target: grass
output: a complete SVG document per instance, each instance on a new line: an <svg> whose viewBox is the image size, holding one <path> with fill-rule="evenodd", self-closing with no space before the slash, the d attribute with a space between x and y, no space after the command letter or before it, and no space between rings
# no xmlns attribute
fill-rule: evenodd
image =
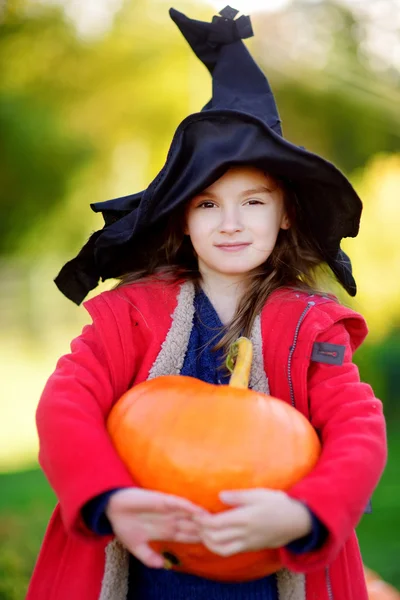
<svg viewBox="0 0 400 600"><path fill-rule="evenodd" d="M388 424L389 457L387 466L373 497L373 514L365 515L358 527L357 532L364 561L366 565L375 570L387 581L400 589L400 509L400 474L399 470L400 456L400 421L396 421Z"/></svg>
<svg viewBox="0 0 400 600"><path fill-rule="evenodd" d="M27 586L48 520L56 502L55 497L40 469L32 469L27 471L0 475L0 600L20 600L24 598ZM387 581L400 588L399 542L400 520L399 502L400 492L398 465L400 454L400 428L393 428L389 432L389 443L390 453L388 465L380 484L374 495L373 502L373 514L364 516L358 528L358 532L364 563L375 570Z"/></svg>
<svg viewBox="0 0 400 600"><path fill-rule="evenodd" d="M22 600L25 596L26 590L46 526L52 510L56 502L55 497L42 472L38 469L23 472L0 475L0 600Z"/></svg>

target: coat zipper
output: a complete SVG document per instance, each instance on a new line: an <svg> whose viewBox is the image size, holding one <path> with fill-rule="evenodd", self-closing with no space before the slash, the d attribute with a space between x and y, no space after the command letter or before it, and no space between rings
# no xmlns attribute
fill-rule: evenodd
<svg viewBox="0 0 400 600"><path fill-rule="evenodd" d="M315 301L309 301L301 314L296 327L294 335L293 342L291 346L288 358L288 370L287 368L291 403L294 408L295 406L295 398L293 385L292 378L292 361L293 355L297 345L298 337L300 328L306 316L311 308L315 305ZM326 567L325 572L325 576L327 592L329 600L334 600L333 592L329 570L329 567Z"/></svg>
<svg viewBox="0 0 400 600"><path fill-rule="evenodd" d="M292 358L297 344L298 336L301 325L310 309L315 305L315 301L309 301L303 311L297 323L293 340L292 346L291 346L288 358L288 379L290 394L291 403L294 408L295 406L295 399L293 386L292 379L291 369L292 363Z"/></svg>
<svg viewBox="0 0 400 600"><path fill-rule="evenodd" d="M329 567L326 567L325 572L325 576L327 589L328 595L329 600L334 600L334 598L332 588L331 579L329 569Z"/></svg>

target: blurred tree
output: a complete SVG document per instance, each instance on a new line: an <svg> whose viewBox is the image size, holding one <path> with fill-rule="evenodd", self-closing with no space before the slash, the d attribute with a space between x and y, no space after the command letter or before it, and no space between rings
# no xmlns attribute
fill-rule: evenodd
<svg viewBox="0 0 400 600"><path fill-rule="evenodd" d="M2 217L0 221L0 254L10 253L17 249L27 232L31 231L56 205L67 197L71 175L90 155L88 146L80 143L76 137L69 135L62 126L56 114L36 98L31 98L27 95L21 96L10 94L0 94L0 128L2 132L0 143L0 153L2 157L0 171L0 180Z"/></svg>
<svg viewBox="0 0 400 600"><path fill-rule="evenodd" d="M274 14L260 15L259 27L264 33L255 40L255 50L267 74L271 74L283 123L285 135L291 140L321 154L336 164L348 174L354 170L365 165L370 157L379 152L397 152L400 146L399 92L400 76L391 69L390 76L374 69L365 56L366 26L361 7L358 15L343 4L329 0L312 1L300 0L291 3L286 9Z"/></svg>
<svg viewBox="0 0 400 600"><path fill-rule="evenodd" d="M400 325L395 323L393 329L388 331L386 335L380 340L374 344L370 343L364 344L356 354L356 362L359 368L361 379L371 384L377 397L384 400L385 414L388 422L395 423L399 423L400 411L400 372L399 368L400 360Z"/></svg>
<svg viewBox="0 0 400 600"><path fill-rule="evenodd" d="M61 10L44 3L31 3L26 0L11 0L0 33L0 66L3 75L0 84L0 125L4 133L0 145L0 208L5 216L0 227L0 254L15 252L25 255L56 253L68 256L77 249L92 229L101 226L101 217L90 214L89 202L129 193L145 187L163 164L174 129L188 113L199 110L208 101L211 91L210 79L206 70L191 53L185 41L158 2L141 0L124 3L107 30L100 36L82 38ZM283 119L285 136L331 159L348 173L361 166L377 151L391 151L399 145L398 113L390 108L390 99L357 93L355 87L377 81L377 76L358 59L359 34L354 17L344 8L329 2L297 3L277 15L255 15L253 19L257 37L249 42L271 78ZM205 7L192 6L189 11L194 17L210 19L211 11ZM312 64L311 56L324 56L322 61ZM340 71L345 79L336 77L339 63L345 67ZM397 93L388 84L384 89Z"/></svg>
<svg viewBox="0 0 400 600"><path fill-rule="evenodd" d="M389 113L385 112L378 102L366 103L355 96L351 91L339 86L332 86L321 89L318 85L311 86L318 76L306 77L303 83L292 81L282 82L279 86L275 86L277 100L283 122L284 135L294 142L300 144L330 160L349 175L356 169L365 165L374 154L382 151L393 152L397 151L400 145L400 132L395 118Z"/></svg>
<svg viewBox="0 0 400 600"><path fill-rule="evenodd" d="M360 232L356 240L346 239L342 245L351 257L359 292L352 305L365 316L371 328L371 335L376 339L382 339L400 318L400 271L399 267L400 245L400 212L398 206L400 183L400 153L392 155L378 155L371 159L366 166L354 175L354 184L363 201L363 212L361 220Z"/></svg>
<svg viewBox="0 0 400 600"><path fill-rule="evenodd" d="M6 215L1 226L0 255L18 251L24 253L70 252L100 219L90 215L89 202L127 193L147 184L162 164L174 129L187 114L190 91L188 85L190 63L184 41L171 24L166 10L162 19L155 18L147 2L125 3L111 28L101 38L80 39L71 24L65 21L62 11L46 5L33 8L29 2L13 2L4 20L0 35L0 66L3 76L0 86L0 125L4 132L1 144L0 182L1 186L0 209Z"/></svg>
<svg viewBox="0 0 400 600"><path fill-rule="evenodd" d="M78 51L79 45L58 13L54 11L35 18L29 15L18 15L15 1L10 6L0 31L0 69L2 73L0 88L0 127L2 134L0 140L0 206L2 214L0 221L0 255L16 251L24 236L52 211L57 202L61 202L68 197L70 176L92 156L90 146L82 140L82 134L71 132L60 114L60 107L44 75L50 80L56 69L54 50L59 47L64 55L70 55L72 50Z"/></svg>

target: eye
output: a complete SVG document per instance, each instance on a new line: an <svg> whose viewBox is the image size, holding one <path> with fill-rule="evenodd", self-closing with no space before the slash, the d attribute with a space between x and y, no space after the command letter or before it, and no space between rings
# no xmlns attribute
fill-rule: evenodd
<svg viewBox="0 0 400 600"><path fill-rule="evenodd" d="M247 200L245 204L252 205L261 205L265 203L263 202L258 199L253 198L248 200Z"/></svg>
<svg viewBox="0 0 400 600"><path fill-rule="evenodd" d="M215 206L214 202L210 201L203 201L196 207L198 208L202 208L206 209L209 208L213 208Z"/></svg>

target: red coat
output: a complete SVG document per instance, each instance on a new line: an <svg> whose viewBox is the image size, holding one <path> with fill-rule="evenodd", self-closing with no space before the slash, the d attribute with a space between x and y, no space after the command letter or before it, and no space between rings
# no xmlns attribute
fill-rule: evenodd
<svg viewBox="0 0 400 600"><path fill-rule="evenodd" d="M178 286L135 284L104 293L85 303L93 321L71 345L71 353L61 358L43 393L37 412L37 423L40 440L40 463L57 495L59 501L48 527L26 600L97 600L100 596L105 563L105 548L112 538L97 537L87 530L81 519L81 509L89 499L109 489L135 485L114 449L105 429L105 420L114 402L131 386L146 380L173 325L173 317L178 309ZM285 549L280 550L283 563L290 571L305 573L305 590L280 598L282 600L367 600L362 563L354 530L381 475L386 461L385 427L381 402L375 398L370 386L359 381L358 370L351 360L353 351L361 344L368 331L361 316L332 300L299 293L278 291L271 295L261 314L264 367L268 375L271 394L295 405L297 409L307 416L321 436L323 451L315 470L289 491L290 496L306 503L329 530L328 540L321 549L302 555L293 555ZM341 366L312 361L311 356L316 340L345 346L344 362ZM103 586L101 598L113 600L124 596L114 591L105 591ZM184 325L177 324L179 336Z"/></svg>

